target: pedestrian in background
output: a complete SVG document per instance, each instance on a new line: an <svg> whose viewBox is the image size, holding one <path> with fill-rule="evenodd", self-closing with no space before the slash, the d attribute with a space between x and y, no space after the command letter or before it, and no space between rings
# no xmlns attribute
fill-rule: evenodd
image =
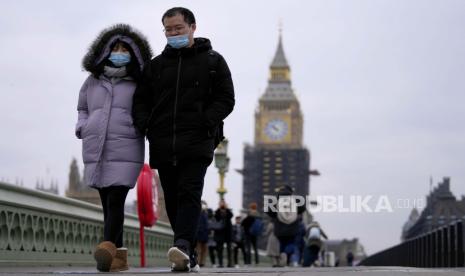
<svg viewBox="0 0 465 276"><path fill-rule="evenodd" d="M257 210L257 204L252 202L249 206L248 214L245 219L241 222L244 229L245 237L245 246L247 257L247 264L252 264L252 254L251 250L253 247L254 253L254 258L256 266L259 262L259 258L257 244L259 237L262 235L264 226L263 221L259 214Z"/></svg>
<svg viewBox="0 0 465 276"><path fill-rule="evenodd" d="M216 266L217 244L214 238L214 232L217 228L219 225L214 216L214 211L210 208L207 209L208 219L208 230L209 232L207 245L208 247L208 251L212 267L216 267Z"/></svg>
<svg viewBox="0 0 465 276"><path fill-rule="evenodd" d="M306 229L305 242L304 257L303 266L306 267L314 265L317 260L318 260L319 256L320 249L322 248L323 243L322 238L327 239L327 235L325 233L321 228L318 222L313 221L307 225Z"/></svg>
<svg viewBox="0 0 465 276"><path fill-rule="evenodd" d="M266 248L267 254L270 258L272 263L272 267L277 267L281 266L280 261L280 246L279 241L274 234L274 228L273 223L269 222L267 226L265 233L265 237L266 235L268 237L267 242L267 246Z"/></svg>
<svg viewBox="0 0 465 276"><path fill-rule="evenodd" d="M199 222L197 234L197 250L193 252L196 253L197 251L198 257L197 255L198 262L200 267L204 267L208 249L209 232L208 223L208 206L206 202L202 200L202 206L201 213L199 218Z"/></svg>
<svg viewBox="0 0 465 276"><path fill-rule="evenodd" d="M244 230L241 224L241 217L236 215L235 220L235 224L233 225L232 234L232 238L234 250L234 261L235 267L239 267L238 256L239 250L241 250L243 256L244 262L244 264L246 264L247 256L245 251L244 242Z"/></svg>
<svg viewBox="0 0 465 276"><path fill-rule="evenodd" d="M347 265L349 266L353 266L354 256L354 254L350 251L349 251L346 256Z"/></svg>
<svg viewBox="0 0 465 276"><path fill-rule="evenodd" d="M215 231L214 237L217 244L218 267L223 267L223 255L224 247L226 244L227 262L227 266L232 267L231 251L232 231L232 225L231 220L233 216L232 212L227 206L226 202L222 199L219 204L219 208L215 211L215 220L221 225Z"/></svg>
<svg viewBox="0 0 465 276"><path fill-rule="evenodd" d="M274 233L280 243L280 264L289 265L289 263L294 262L293 266L295 263L296 250L298 250L299 238L298 240L299 227L301 220L301 214L306 210L305 204L304 204L295 208L287 208L275 210L268 210L267 214L271 217L274 225ZM290 206L297 206L296 200L293 196L294 191L293 188L287 185L283 185L276 190L278 202L281 201L286 203ZM294 259L290 258L294 255Z"/></svg>

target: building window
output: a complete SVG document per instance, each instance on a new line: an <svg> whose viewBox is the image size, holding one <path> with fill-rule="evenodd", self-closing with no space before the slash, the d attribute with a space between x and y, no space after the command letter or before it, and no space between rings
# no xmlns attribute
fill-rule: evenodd
<svg viewBox="0 0 465 276"><path fill-rule="evenodd" d="M277 169L273 172L278 175L281 174L282 174L282 170L281 169Z"/></svg>

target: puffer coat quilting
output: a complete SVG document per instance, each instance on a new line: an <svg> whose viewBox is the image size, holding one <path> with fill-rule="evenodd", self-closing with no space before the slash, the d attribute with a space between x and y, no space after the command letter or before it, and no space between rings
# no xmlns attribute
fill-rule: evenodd
<svg viewBox="0 0 465 276"><path fill-rule="evenodd" d="M133 81L121 80L114 85L103 75L99 80L90 75L82 87L80 94L78 108L80 116L76 131L83 141L84 181L87 185L94 187L103 187L115 185L134 186L144 160L144 141L143 136L139 134L133 125L131 114L132 106L132 98L136 85Z"/></svg>
<svg viewBox="0 0 465 276"><path fill-rule="evenodd" d="M103 31L92 44L83 61L83 67L91 73L83 84L79 94L78 108L78 121L76 125L76 136L81 139L83 146L82 150L84 165L84 181L87 185L97 188L112 186L123 186L134 187L144 161L144 138L134 127L131 115L132 111L133 95L136 88L136 83L131 77L125 77L118 80L111 80L102 74L95 76L94 69L111 53L111 47L117 40L127 43L133 52L141 70L151 57L151 50L145 37L127 25L119 24Z"/></svg>

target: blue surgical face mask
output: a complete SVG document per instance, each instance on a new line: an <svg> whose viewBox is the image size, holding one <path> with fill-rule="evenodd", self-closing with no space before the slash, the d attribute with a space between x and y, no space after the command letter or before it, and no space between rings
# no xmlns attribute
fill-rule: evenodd
<svg viewBox="0 0 465 276"><path fill-rule="evenodd" d="M131 59L131 55L129 53L117 52L113 52L109 55L111 56L108 58L116 67L120 67L125 65L129 63Z"/></svg>
<svg viewBox="0 0 465 276"><path fill-rule="evenodd" d="M185 34L183 35L173 36L167 37L167 43L172 47L178 49L185 47L187 47L189 44L189 34Z"/></svg>

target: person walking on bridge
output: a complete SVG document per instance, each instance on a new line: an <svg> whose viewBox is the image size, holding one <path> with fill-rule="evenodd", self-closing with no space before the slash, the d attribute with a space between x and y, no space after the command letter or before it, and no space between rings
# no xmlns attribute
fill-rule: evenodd
<svg viewBox="0 0 465 276"><path fill-rule="evenodd" d="M134 187L144 161L144 137L134 126L131 115L133 103L132 98L137 85L141 78L143 68L151 60L152 52L147 40L142 34L126 24L118 24L102 31L90 47L83 60L83 68L90 73L79 92L78 107L78 120L75 130L76 137L82 140L82 155L84 163L84 182L89 186L98 190L103 208L104 222L104 231L103 242L98 245L94 254L99 272L128 270L127 257L127 249L123 247L123 229L125 200L129 190Z"/></svg>
<svg viewBox="0 0 465 276"><path fill-rule="evenodd" d="M150 146L150 166L158 170L164 194L167 213L174 235L173 246L168 250L167 255L173 271L200 271L195 257L196 235L201 208L201 200L206 172L213 159L214 149L222 138L223 120L232 112L235 102L233 85L230 71L224 58L217 52L213 50L209 39L194 37L197 25L194 15L189 9L176 7L165 12L161 19L167 40L167 45L161 54L152 59L144 74L142 85L138 87L134 96L133 118L138 129L147 136Z"/></svg>

